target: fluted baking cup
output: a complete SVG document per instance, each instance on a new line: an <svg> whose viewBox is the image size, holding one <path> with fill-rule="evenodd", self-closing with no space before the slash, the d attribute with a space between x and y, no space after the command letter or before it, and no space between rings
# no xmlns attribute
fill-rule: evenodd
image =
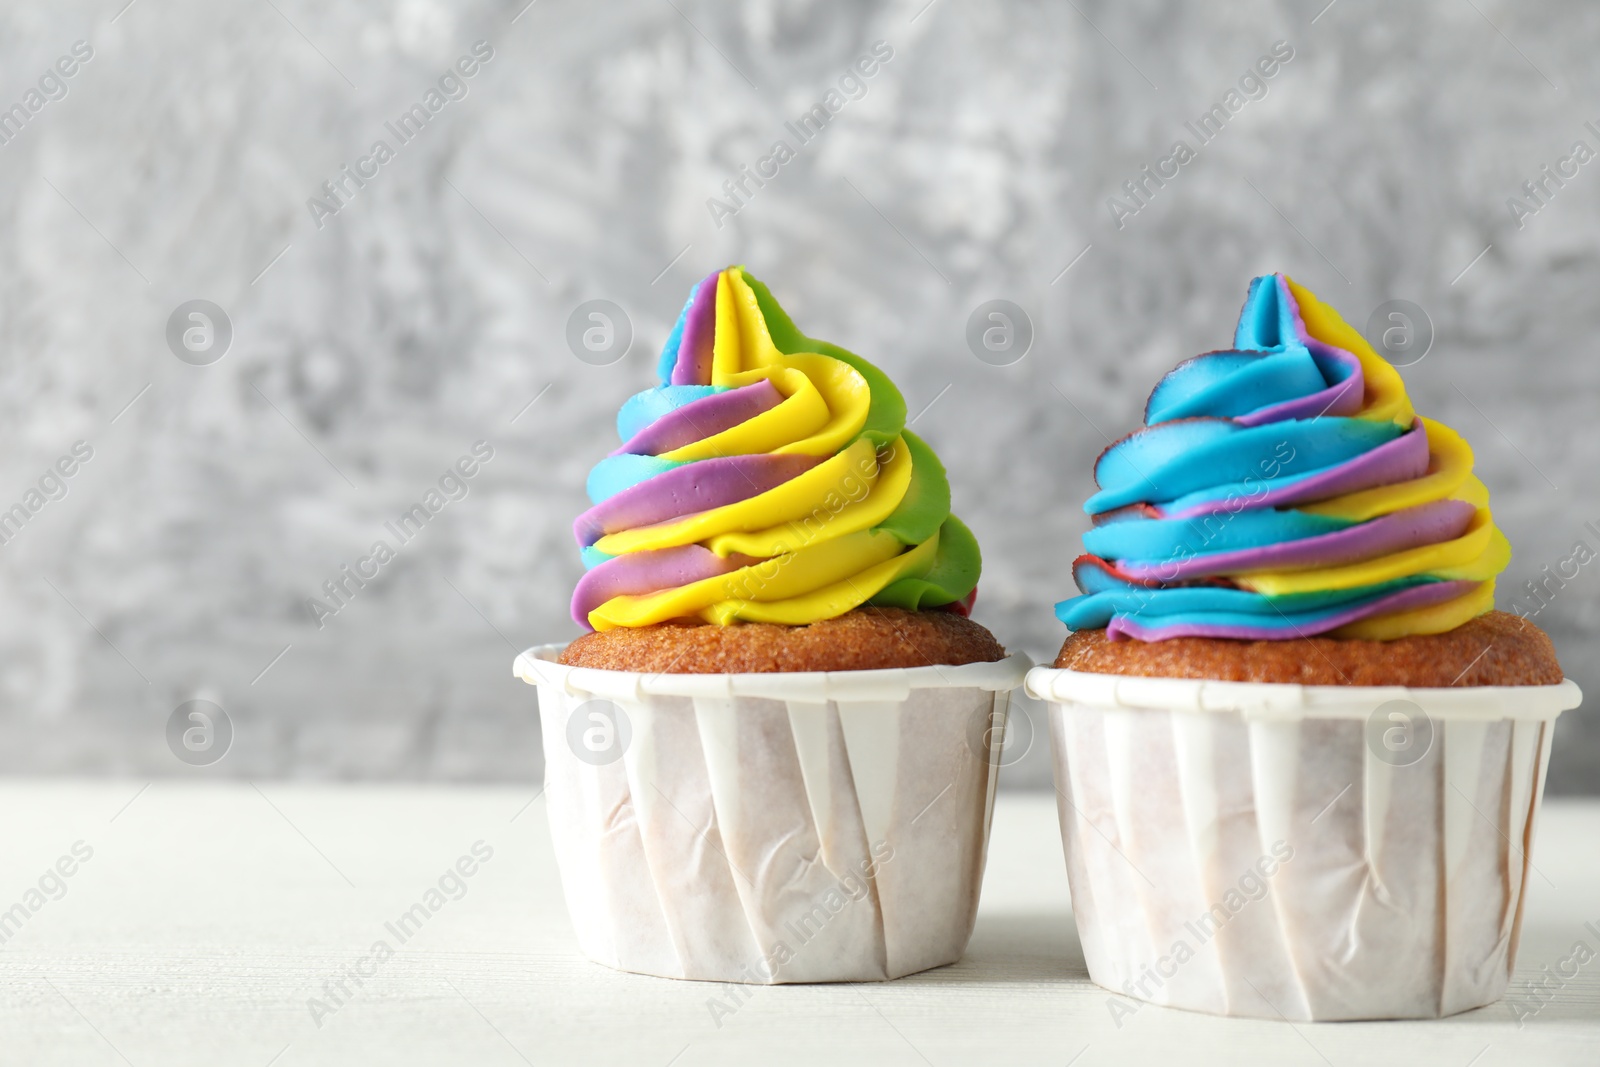
<svg viewBox="0 0 1600 1067"><path fill-rule="evenodd" d="M1556 715L1581 701L1577 685L1430 689L1285 685L1123 677L1038 667L1028 674L1027 692L1048 702L1059 809L1074 913L1091 979L1133 1000L1107 999L1118 1024L1143 1001L1223 1015L1310 1020L1441 1017L1488 1004L1503 996L1514 964L1534 834Z"/></svg>
<svg viewBox="0 0 1600 1067"><path fill-rule="evenodd" d="M752 983L886 980L957 960L965 948L975 920L1009 695L1032 664L1021 654L996 663L866 671L704 675L654 674L567 667L555 662L563 646L531 648L516 659L514 673L539 688L547 807L568 909L584 954L613 968L673 978Z"/></svg>

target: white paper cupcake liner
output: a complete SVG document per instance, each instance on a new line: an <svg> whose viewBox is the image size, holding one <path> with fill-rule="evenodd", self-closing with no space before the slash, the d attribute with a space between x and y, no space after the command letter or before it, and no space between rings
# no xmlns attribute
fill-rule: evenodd
<svg viewBox="0 0 1600 1067"><path fill-rule="evenodd" d="M758 984L889 979L958 960L970 936L978 901L1008 700L1031 664L1023 655L993 663L895 670L774 674L653 674L564 667L555 662L563 645L530 648L516 659L514 673L539 688L550 831L571 918L584 954L613 968L675 978Z"/></svg>
<svg viewBox="0 0 1600 1067"><path fill-rule="evenodd" d="M1556 715L1581 701L1577 685L1432 689L1283 685L1124 677L1038 667L1028 674L1027 692L1048 702L1058 800L1073 908L1090 976L1097 984L1137 1000L1223 1015L1312 1020L1439 1017L1486 1005L1503 996L1514 964L1533 838ZM1130 1001L1107 1001L1118 1022L1138 1008Z"/></svg>

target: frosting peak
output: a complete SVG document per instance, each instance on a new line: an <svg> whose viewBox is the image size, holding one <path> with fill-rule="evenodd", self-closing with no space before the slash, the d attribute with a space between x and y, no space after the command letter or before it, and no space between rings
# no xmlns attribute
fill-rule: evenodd
<svg viewBox="0 0 1600 1067"><path fill-rule="evenodd" d="M1494 577L1509 563L1509 546L1491 519L1486 488L1472 473L1472 451L1454 431L1414 413L1399 373L1333 310L1286 276L1277 273L1253 279L1231 347L1182 362L1158 382L1145 407L1145 427L1107 447L1094 465L1098 491L1084 505L1094 521L1072 573L1082 595L1057 604L1057 616L1073 630L1105 626L1109 637L1152 641L1181 636L1282 640L1315 634L1384 640L1448 630L1493 607Z"/></svg>
<svg viewBox="0 0 1600 1067"><path fill-rule="evenodd" d="M657 386L626 401L617 417L620 446L593 469L587 483L593 506L576 520L574 530L587 570L573 594L572 615L581 626L601 630L688 618L716 624L756 621L801 625L836 616L866 603L914 609L944 607L964 613L970 605L981 565L971 532L949 512L949 489L943 468L928 446L905 429L905 402L886 375L858 355L800 334L763 284L732 266L696 284L660 356Z"/></svg>

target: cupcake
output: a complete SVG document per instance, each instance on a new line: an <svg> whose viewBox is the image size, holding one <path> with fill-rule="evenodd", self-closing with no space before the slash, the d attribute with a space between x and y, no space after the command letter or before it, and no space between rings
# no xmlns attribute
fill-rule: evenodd
<svg viewBox="0 0 1600 1067"><path fill-rule="evenodd" d="M593 505L573 527L586 571L572 595L572 618L586 633L569 644L533 648L516 659L516 674L539 687L548 815L570 913L584 954L611 967L668 977L749 983L884 980L957 960L975 919L1008 696L1030 666L969 618L981 564L975 537L950 511L949 482L933 450L905 428L905 401L881 370L849 351L802 335L761 282L732 266L695 285L659 359L659 385L626 401L618 418L619 447L595 466L586 485Z"/></svg>
<svg viewBox="0 0 1600 1067"><path fill-rule="evenodd" d="M1492 1003L1504 994L1514 962L1534 829L1556 715L1581 699L1558 665L1549 638L1524 618L1493 610L1494 582L1510 559L1467 443L1449 427L1415 414L1400 376L1336 312L1284 275L1253 279L1231 346L1178 364L1149 394L1143 428L1112 444L1097 459L1084 552L1072 566L1079 595L1056 606L1071 631L1053 667L1031 671L1027 689L1049 703L1056 782L1074 911L1091 979L1123 996L1106 1002L1118 1024L1144 1001L1221 1014L1304 1020L1437 1017Z"/></svg>

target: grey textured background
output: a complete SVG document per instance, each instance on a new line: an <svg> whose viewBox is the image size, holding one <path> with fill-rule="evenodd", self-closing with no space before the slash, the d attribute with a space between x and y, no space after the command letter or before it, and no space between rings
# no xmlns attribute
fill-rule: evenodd
<svg viewBox="0 0 1600 1067"><path fill-rule="evenodd" d="M732 261L766 279L803 328L874 359L900 383L921 432L950 466L958 511L979 534L987 558L977 614L1010 645L1047 658L1064 636L1049 607L1069 592L1092 456L1135 424L1147 389L1174 362L1226 343L1249 276L1284 268L1361 324L1384 299L1416 300L1438 330L1430 356L1403 372L1418 408L1465 432L1517 556L1502 582L1502 604L1598 521L1595 412L1600 163L1587 165L1519 228L1505 201L1592 131L1600 11L1580 3L1439 2L1059 3L625 2L314 4L302 0L6 4L0 14L0 106L10 106L79 38L96 54L0 153L0 496L8 507L80 438L95 456L0 554L0 767L17 772L529 779L539 766L533 693L508 675L513 648L572 636L565 601L580 569L569 531L587 468L612 445L616 406L649 383L654 357L692 281ZM352 603L319 631L304 603L480 438L496 458ZM321 230L305 203L480 38L496 58ZM719 229L705 204L880 38L895 56L796 159ZM1122 181L1161 156L1278 39L1295 58L1120 231L1105 205ZM1540 616L1578 682L1598 693L1596 567L1587 567ZM196 696L226 706L238 731L228 759L202 773L177 765L162 739L173 706ZM979 363L963 341L971 309L998 296L1025 307L1038 333L1028 357L1004 369ZM563 342L568 314L592 297L623 305L637 335L629 356L608 368L581 364ZM196 297L225 307L236 334L220 363L190 367L168 352L163 330L174 307ZM1564 718L1551 772L1555 791L1600 790L1600 727L1582 711ZM1010 775L1013 784L1045 781L1037 746Z"/></svg>

